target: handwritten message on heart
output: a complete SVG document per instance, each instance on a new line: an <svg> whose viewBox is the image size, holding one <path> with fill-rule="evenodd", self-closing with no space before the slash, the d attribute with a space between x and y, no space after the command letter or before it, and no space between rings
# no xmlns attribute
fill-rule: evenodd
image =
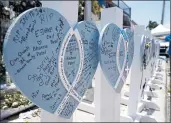
<svg viewBox="0 0 171 123"><path fill-rule="evenodd" d="M127 59L128 63L128 67L130 68L131 67L134 55L134 32L130 29L125 29L125 32L128 38L127 40L125 39L127 42L128 40L128 49L127 47L128 51L128 61Z"/></svg>
<svg viewBox="0 0 171 123"><path fill-rule="evenodd" d="M158 58L160 50L160 45L159 41L156 40L155 43L155 57Z"/></svg>
<svg viewBox="0 0 171 123"><path fill-rule="evenodd" d="M144 35L142 35L141 39L140 52L141 60L140 58L141 64L140 68L141 66L141 70L143 70L146 65L146 56L147 58L146 53L146 36Z"/></svg>
<svg viewBox="0 0 171 123"><path fill-rule="evenodd" d="M126 47L127 51L126 49L127 54L126 59L127 60L126 63L125 68L126 66L125 71L126 71L124 75L123 73L122 79L124 83L125 82L129 72L130 68L132 64L134 53L134 33L131 29L125 28L127 29L121 30L121 33L124 39L126 44Z"/></svg>
<svg viewBox="0 0 171 123"><path fill-rule="evenodd" d="M150 53L151 61L151 66L152 70L151 68L151 73L152 75L154 71L155 59L155 43L154 39L151 39L151 55Z"/></svg>
<svg viewBox="0 0 171 123"><path fill-rule="evenodd" d="M151 59L151 51L152 53L151 47L152 49L151 44L151 39L148 37L146 37L146 53L145 51L146 55L146 65L148 65Z"/></svg>
<svg viewBox="0 0 171 123"><path fill-rule="evenodd" d="M70 118L80 102L89 84L90 84L96 70L98 62L98 42L99 34L98 30L94 24L90 22L82 22L77 24L74 29L70 26L66 19L59 13L53 9L45 8L35 8L24 12L20 15L10 27L6 35L4 43L4 59L7 71L16 85L26 97L38 106L43 109L51 113L56 114L62 117L66 118Z"/></svg>
<svg viewBox="0 0 171 123"><path fill-rule="evenodd" d="M129 50L131 49L130 47L134 47L132 42L130 45L128 45L129 41L131 42L131 41L133 37L131 33L127 32L124 32L124 30L122 30L116 25L111 23L111 24L106 25L102 30L100 37L99 47L100 63L105 76L111 85L116 91L116 92L120 92L122 88L128 73L126 70L126 68L130 66L127 64L132 62L131 59L132 61L131 57L133 57L133 52L135 51L130 52L129 56L128 53L128 48ZM129 48L127 47L129 46ZM128 33L128 36L127 34Z"/></svg>

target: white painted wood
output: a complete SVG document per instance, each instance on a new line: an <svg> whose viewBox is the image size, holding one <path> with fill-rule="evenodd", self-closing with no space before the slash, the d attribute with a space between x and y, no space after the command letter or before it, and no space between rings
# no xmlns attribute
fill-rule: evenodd
<svg viewBox="0 0 171 123"><path fill-rule="evenodd" d="M138 104L137 111L139 113L144 109L145 105L143 102L141 102Z"/></svg>
<svg viewBox="0 0 171 123"><path fill-rule="evenodd" d="M157 122L153 116L145 114L137 113L136 120L135 118L134 122Z"/></svg>
<svg viewBox="0 0 171 123"><path fill-rule="evenodd" d="M103 73L102 72L100 65L99 65L96 72L98 76L97 78L96 76L95 86L96 84L95 91L95 121L98 122L113 122L117 120L119 123L120 113L120 100L116 100L119 98L120 98L120 94L117 94L111 86L107 81ZM114 118L117 116L117 119ZM119 105L118 107L118 103L119 101ZM117 104L117 108L116 106ZM119 113L118 111L119 109Z"/></svg>
<svg viewBox="0 0 171 123"><path fill-rule="evenodd" d="M51 8L58 11L60 13L67 19L71 26L74 25L75 25L75 24L78 20L78 1L68 1L58 0L54 1L44 0L45 1L41 1L42 5L42 7L46 7Z"/></svg>
<svg viewBox="0 0 171 123"><path fill-rule="evenodd" d="M151 81L151 83L156 84L162 84L162 81L157 79L155 79Z"/></svg>
<svg viewBox="0 0 171 123"><path fill-rule="evenodd" d="M146 94L146 95L151 97L158 98L158 94L154 91L152 91L152 92L148 90L144 90L144 94Z"/></svg>
<svg viewBox="0 0 171 123"><path fill-rule="evenodd" d="M78 107L78 109L82 110L89 113L94 114L95 112L95 107L94 103L90 104L89 103L81 102Z"/></svg>
<svg viewBox="0 0 171 123"><path fill-rule="evenodd" d="M141 102L145 104L146 108L154 109L155 110L160 111L160 108L155 101L151 101L142 99Z"/></svg>
<svg viewBox="0 0 171 123"><path fill-rule="evenodd" d="M128 115L132 117L134 120L136 117L137 108L138 104L140 88L141 76L140 64L141 66L140 59L140 49L141 41L141 37L144 32L145 27L143 26L135 26L134 33L134 49L135 47L134 52L135 50L134 54L134 58L132 63L130 84L129 100L128 103Z"/></svg>
<svg viewBox="0 0 171 123"><path fill-rule="evenodd" d="M121 97L121 102L120 103L124 105L128 105L129 97Z"/></svg>
<svg viewBox="0 0 171 123"><path fill-rule="evenodd" d="M101 15L101 28L103 28L106 24L110 23L114 23L115 24L121 28L123 27L123 10L119 9L121 8L115 7L110 7L112 8L107 8L102 10Z"/></svg>
<svg viewBox="0 0 171 123"><path fill-rule="evenodd" d="M153 83L149 82L148 81L147 86L150 86L152 89L159 90L163 87L160 87L160 86L156 84L151 84Z"/></svg>
<svg viewBox="0 0 171 123"><path fill-rule="evenodd" d="M92 16L91 12L92 14L91 9L92 8L91 1L89 0L85 0L85 4L84 13L84 20L92 20L91 14Z"/></svg>
<svg viewBox="0 0 171 123"><path fill-rule="evenodd" d="M126 82L124 82L128 84L129 82L129 86L131 81L131 76L132 72L131 71L132 67L130 67L129 70L128 77L127 75ZM125 92L124 95L128 97L129 97L129 91L127 92ZM135 53L135 48L134 51ZM133 58L134 60L134 57ZM129 87L130 89L130 86Z"/></svg>
<svg viewBox="0 0 171 123"><path fill-rule="evenodd" d="M119 122L120 120L120 105L121 95L120 93L116 93L115 91L106 79L101 69L100 65L99 63L95 76L95 80L96 78L95 85L95 98L94 96L95 102L95 121L98 122ZM123 11L120 9L116 7L111 7L113 8L108 8L103 10L101 13L101 28L103 28L106 24L111 23L113 23L117 25L121 28L122 28L123 22Z"/></svg>
<svg viewBox="0 0 171 123"><path fill-rule="evenodd" d="M120 122L130 122L128 123L133 122L132 118L126 115L122 115L122 113L120 117Z"/></svg>
<svg viewBox="0 0 171 123"><path fill-rule="evenodd" d="M129 97L129 91L126 91L124 94L124 96Z"/></svg>
<svg viewBox="0 0 171 123"><path fill-rule="evenodd" d="M69 119L65 119L56 115L50 113L44 110L41 110L41 115L40 113L41 117L41 122L72 122L73 121L73 117L72 117Z"/></svg>
<svg viewBox="0 0 171 123"><path fill-rule="evenodd" d="M137 115L134 121L135 122L140 122L141 118L142 117L138 115L138 117Z"/></svg>
<svg viewBox="0 0 171 123"><path fill-rule="evenodd" d="M151 61L149 61L149 64L148 64L144 73L144 77L148 80L150 79L152 75L151 74L151 68L150 64L151 66ZM152 37L150 30L145 30L144 35L147 36L150 40Z"/></svg>

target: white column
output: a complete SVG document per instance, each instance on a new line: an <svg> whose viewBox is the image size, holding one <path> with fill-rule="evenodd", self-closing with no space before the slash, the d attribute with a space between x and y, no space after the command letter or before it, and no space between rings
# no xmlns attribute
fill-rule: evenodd
<svg viewBox="0 0 171 123"><path fill-rule="evenodd" d="M94 96L95 102L95 121L98 122L119 122L120 120L120 101L121 97L120 93L116 93L115 91L106 79L101 69L100 65L99 63L95 76L95 98ZM113 8L108 8L103 10L101 14L101 28L103 28L106 24L111 23L118 25L121 29L123 25L123 11L120 9L116 7L111 7Z"/></svg>
<svg viewBox="0 0 171 123"><path fill-rule="evenodd" d="M92 5L91 7L91 1L89 0L85 0L85 4L84 13L84 20L92 20L91 13L91 9Z"/></svg>
<svg viewBox="0 0 171 123"><path fill-rule="evenodd" d="M134 119L136 116L137 109L139 96L140 89L141 75L142 74L140 68L141 64L140 57L140 52L141 38L145 28L144 26L135 26L134 33L134 56L131 68L130 89L129 93L128 110L128 115L132 117Z"/></svg>
<svg viewBox="0 0 171 123"><path fill-rule="evenodd" d="M66 1L60 0L52 1L44 0L46 1L41 1L42 5L42 7L46 7L51 8L57 11L63 15L68 21L70 24L71 25L75 25L75 24L78 20L78 8L79 4L78 6L78 1Z"/></svg>
<svg viewBox="0 0 171 123"><path fill-rule="evenodd" d="M40 1L42 2L42 6L45 7L51 8L57 11L63 15L68 21L71 26L73 26L77 23L78 17L78 1L64 1L60 0L62 1ZM73 117L72 117L69 119L65 119L56 115L49 113L43 110L41 112L41 122L71 122L73 121Z"/></svg>

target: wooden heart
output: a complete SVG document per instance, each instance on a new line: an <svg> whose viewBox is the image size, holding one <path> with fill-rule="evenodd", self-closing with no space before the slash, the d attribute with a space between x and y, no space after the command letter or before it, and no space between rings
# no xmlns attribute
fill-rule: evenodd
<svg viewBox="0 0 171 123"><path fill-rule="evenodd" d="M116 25L112 23L111 24L107 24L102 30L100 37L99 47L100 63L104 74L106 78L111 85L116 91L116 92L120 92L124 84L124 82L122 78L126 72L127 53L127 45L125 39L124 41L124 36L121 29Z"/></svg>
<svg viewBox="0 0 171 123"><path fill-rule="evenodd" d="M143 35L142 34L141 40L140 53L141 58L140 56L141 60L140 58L141 63L141 67L140 65L141 68L141 72L146 66L146 53L145 55L146 47L145 48L146 41L146 37Z"/></svg>
<svg viewBox="0 0 171 123"><path fill-rule="evenodd" d="M122 77L123 82L125 82L127 77L129 73L130 68L132 64L134 53L134 32L130 29L127 28L123 30L122 29L121 33L124 39L126 44L126 48L127 56L126 55L127 59L126 58L127 61L126 62L125 69L126 73L125 71ZM120 66L119 64L118 68Z"/></svg>
<svg viewBox="0 0 171 123"><path fill-rule="evenodd" d="M98 49L97 51L99 34L98 30L94 24L90 22L86 22L78 23L74 29L70 26L67 20L58 12L52 9L46 8L33 8L22 13L9 28L5 38L3 51L4 55L4 59L7 71L16 85L26 97L39 107L51 113L56 114L62 117L66 118L70 118L81 100L94 74L97 67L98 61Z"/></svg>

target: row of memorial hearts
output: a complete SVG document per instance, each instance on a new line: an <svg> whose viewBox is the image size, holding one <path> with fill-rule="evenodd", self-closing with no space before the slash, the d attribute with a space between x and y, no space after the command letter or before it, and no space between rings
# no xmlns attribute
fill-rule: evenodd
<svg viewBox="0 0 171 123"><path fill-rule="evenodd" d="M95 23L85 21L77 23L74 28L71 27L66 19L58 12L49 8L33 8L22 13L13 23L8 30L4 42L4 59L7 71L18 88L26 97L42 109L65 118L70 118L80 102L88 86L92 83L92 79L96 71L99 60L105 76L113 88L119 93L125 81L132 63L134 52L134 33L129 29L122 30L116 25L112 23L105 26L100 35ZM151 47L150 50L146 55L150 54L151 50L156 53Z"/></svg>

